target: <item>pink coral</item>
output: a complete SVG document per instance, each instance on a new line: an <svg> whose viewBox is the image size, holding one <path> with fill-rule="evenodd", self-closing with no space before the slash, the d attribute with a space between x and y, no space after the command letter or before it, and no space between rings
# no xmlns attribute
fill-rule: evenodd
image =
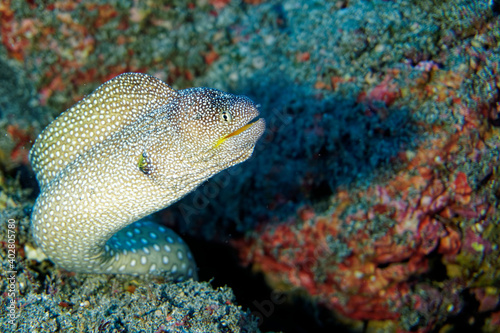
<svg viewBox="0 0 500 333"><path fill-rule="evenodd" d="M434 135L408 157L404 152L399 156L408 165L390 179L367 188L348 191L340 189L331 199L333 210L326 214L317 214L309 207L303 207L288 221L259 228L253 236L244 241L235 242L245 262L264 272L269 280L276 285L288 284L292 288L301 288L320 303L352 319L367 320L399 320L403 308L415 309L429 319L417 331L425 332L433 328L440 314L455 313L460 310L460 300L454 296L463 286L463 280L449 280L450 288L438 289L424 283L415 285L415 278L429 272L431 258L435 252L445 258L444 264L453 263L460 251L476 251L481 248L483 254L491 253L492 244L469 228L462 232L458 224L451 222L459 219L484 218L484 212L491 209L484 197L473 193L470 179L455 159L458 153L474 154L474 158L480 160L487 151L477 132L482 129L479 113L457 104L456 109L463 113L467 121L452 134L445 128L434 126L428 129ZM398 95L397 88L388 77L367 96L391 104ZM496 298L482 297L483 308L491 309ZM333 248L340 243L349 251L339 255ZM378 232L374 235L375 228L383 228L383 233ZM450 76L441 75L442 80L448 80ZM362 197L364 205L358 204Z"/></svg>

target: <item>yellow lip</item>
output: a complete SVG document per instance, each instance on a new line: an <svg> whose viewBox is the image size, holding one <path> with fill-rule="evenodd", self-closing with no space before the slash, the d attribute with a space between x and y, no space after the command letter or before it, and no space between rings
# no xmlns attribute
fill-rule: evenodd
<svg viewBox="0 0 500 333"><path fill-rule="evenodd" d="M257 122L257 121L250 123L245 125L241 127L235 131L226 135L218 140L215 146L215 148L216 148L222 144L227 138L238 135L239 134L251 127L251 126Z"/></svg>

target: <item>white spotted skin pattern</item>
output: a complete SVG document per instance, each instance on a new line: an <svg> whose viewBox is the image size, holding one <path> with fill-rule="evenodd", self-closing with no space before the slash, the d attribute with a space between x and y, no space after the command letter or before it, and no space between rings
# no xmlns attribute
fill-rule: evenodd
<svg viewBox="0 0 500 333"><path fill-rule="evenodd" d="M146 115L150 110L158 108L172 100L177 92L158 79L148 75L132 74L125 74L106 82L88 96L74 106L67 110L51 123L44 130L38 137L30 153L30 160L42 190L55 176L79 155L108 138L111 134L119 131L129 124Z"/></svg>
<svg viewBox="0 0 500 333"><path fill-rule="evenodd" d="M195 88L176 91L157 79L144 74L127 73L108 81L73 107L63 113L40 134L30 153L30 158L42 190L33 208L32 223L34 238L45 254L57 265L67 270L85 273L100 273L172 275L175 279L196 278L196 267L189 248L172 230L140 219L168 206L178 200L215 174L250 157L257 141L266 129L263 118L246 125L259 114L255 104L246 97L232 95L210 88Z"/></svg>
<svg viewBox="0 0 500 333"><path fill-rule="evenodd" d="M121 272L131 268L134 270L134 274L153 274L160 269L166 272L174 279L197 278L196 266L190 250L181 238L174 232L168 228L149 221L141 220L123 229L119 232L112 236L105 247L105 251L113 257L112 264L105 270Z"/></svg>

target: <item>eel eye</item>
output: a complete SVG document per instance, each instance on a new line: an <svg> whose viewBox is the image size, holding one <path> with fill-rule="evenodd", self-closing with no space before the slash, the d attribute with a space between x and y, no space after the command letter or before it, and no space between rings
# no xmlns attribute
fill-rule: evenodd
<svg viewBox="0 0 500 333"><path fill-rule="evenodd" d="M224 123L228 124L232 122L232 115L229 111L225 110L223 111L221 111L219 115L221 121Z"/></svg>

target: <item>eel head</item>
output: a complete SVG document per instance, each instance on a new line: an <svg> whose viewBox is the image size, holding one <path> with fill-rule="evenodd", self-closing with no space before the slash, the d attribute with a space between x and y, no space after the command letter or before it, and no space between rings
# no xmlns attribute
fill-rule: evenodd
<svg viewBox="0 0 500 333"><path fill-rule="evenodd" d="M254 121L259 115L257 105L247 97L229 94L216 89L206 88L192 88L178 91L179 97L176 102L175 110L180 114L175 115L178 120L177 126L181 138L181 144L184 149L191 152L194 161L210 161L218 167L226 168L244 161L251 156L257 141L265 131L265 121L261 118Z"/></svg>

